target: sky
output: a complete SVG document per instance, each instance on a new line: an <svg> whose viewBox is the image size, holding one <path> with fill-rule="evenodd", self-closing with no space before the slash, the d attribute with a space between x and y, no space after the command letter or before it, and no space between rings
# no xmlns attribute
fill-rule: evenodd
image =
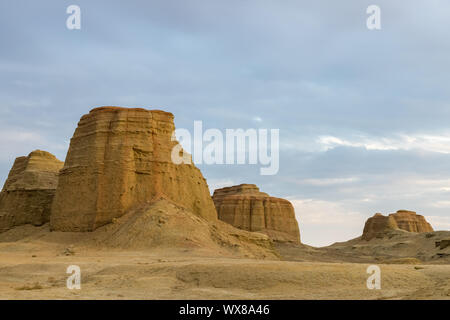
<svg viewBox="0 0 450 320"><path fill-rule="evenodd" d="M280 130L280 169L275 176L261 176L257 165L199 165L212 193L215 188L253 182L270 195L288 199L294 205L303 243L320 246L361 236L365 220L377 212L387 214L402 209L413 210L425 216L436 230L450 230L450 5L447 0L409 1L375 0L272 1L264 0L116 1L82 0L60 1L32 1L17 0L0 2L0 181L4 182L15 157L25 155L35 149L44 149L64 160L71 137L81 116L94 107L108 105L167 110L174 114L176 127L192 130L194 120L202 120L204 128L263 128ZM368 5L377 4L381 10L381 30L369 30L366 25ZM70 30L66 28L67 8L77 4L81 10L81 30Z"/></svg>

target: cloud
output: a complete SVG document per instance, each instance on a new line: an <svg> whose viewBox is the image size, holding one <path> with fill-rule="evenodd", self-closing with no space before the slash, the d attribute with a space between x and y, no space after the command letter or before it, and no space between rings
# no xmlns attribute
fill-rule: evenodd
<svg viewBox="0 0 450 320"><path fill-rule="evenodd" d="M309 179L304 179L299 181L300 184L303 184L315 186L327 186L336 185L347 184L356 182L360 181L360 177L350 177L346 178L333 178L313 179L315 178Z"/></svg>
<svg viewBox="0 0 450 320"><path fill-rule="evenodd" d="M394 134L389 137L361 137L346 139L333 136L321 136L317 138L317 143L322 146L322 150L328 150L339 146L356 147L361 147L370 150L420 150L448 154L450 153L450 133L446 132L442 132L438 135L422 134L409 135L403 134Z"/></svg>
<svg viewBox="0 0 450 320"><path fill-rule="evenodd" d="M323 146L324 150L328 150L334 148L338 146L357 147L362 147L368 150L398 150L398 148L392 145L392 142L387 139L372 140L370 139L359 139L363 141L351 141L332 136L323 136L318 138L318 144Z"/></svg>

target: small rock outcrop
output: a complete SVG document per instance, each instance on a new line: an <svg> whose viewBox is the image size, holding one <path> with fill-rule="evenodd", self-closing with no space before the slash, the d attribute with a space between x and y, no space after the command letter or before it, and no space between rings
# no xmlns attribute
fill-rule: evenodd
<svg viewBox="0 0 450 320"><path fill-rule="evenodd" d="M45 151L36 150L25 156L16 158L12 168L9 173L8 177L0 194L0 232L5 231L15 226L26 224L41 225L49 221L50 217L52 200L53 200L58 180L58 173L63 166L63 162L58 160L55 156Z"/></svg>
<svg viewBox="0 0 450 320"><path fill-rule="evenodd" d="M217 214L206 181L199 170L192 164L176 164L172 162L171 155L173 148L179 143L172 138L175 129L172 114L164 111L138 108L100 107L92 110L81 118L72 138L64 166L60 173L58 187L53 204L50 223L53 230L66 231L91 231L121 216L134 207L148 203L161 196L174 202L206 220L217 220Z"/></svg>
<svg viewBox="0 0 450 320"><path fill-rule="evenodd" d="M446 248L449 247L450 247L450 238L448 239L442 239L439 244L439 246L441 250Z"/></svg>
<svg viewBox="0 0 450 320"><path fill-rule="evenodd" d="M381 213L377 213L372 217L367 220L363 232L362 239L369 240L378 237L382 237L388 230L401 230L418 233L429 232L435 231L422 215L419 215L412 211L400 210L395 213L390 214L387 216L382 215Z"/></svg>
<svg viewBox="0 0 450 320"><path fill-rule="evenodd" d="M273 239L278 241L300 243L300 233L293 206L290 202L284 199L272 197L266 193L260 192L258 187L253 184L242 184L240 185L218 189L214 191L213 199L218 215L219 219L230 224L235 227L249 231L255 231L264 233Z"/></svg>

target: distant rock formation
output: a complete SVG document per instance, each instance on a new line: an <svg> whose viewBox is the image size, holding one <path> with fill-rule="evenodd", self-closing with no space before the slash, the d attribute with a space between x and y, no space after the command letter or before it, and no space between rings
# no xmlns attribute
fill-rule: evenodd
<svg viewBox="0 0 450 320"><path fill-rule="evenodd" d="M8 177L0 194L0 232L5 231L15 226L26 224L41 225L49 221L51 209L51 205L57 185L58 179L58 172L63 166L63 162L58 160L55 156L45 151L37 150L26 156L16 158L12 168L9 173Z"/></svg>
<svg viewBox="0 0 450 320"><path fill-rule="evenodd" d="M219 219L236 227L244 230L261 232L266 234L273 239L279 241L300 243L300 233L293 206L290 202L284 199L272 197L265 193L259 191L259 188L253 184L242 184L240 185L214 190L213 200L217 210Z"/></svg>
<svg viewBox="0 0 450 320"><path fill-rule="evenodd" d="M149 202L157 197L162 196L208 220L217 220L217 216L206 181L199 170L192 164L174 164L171 159L172 148L179 143L171 140L175 129L172 114L164 111L137 108L101 107L92 110L82 117L72 138L64 166L59 177L58 187L53 204L50 223L53 230L68 231L91 231L123 215L130 209L138 205Z"/></svg>
<svg viewBox="0 0 450 320"><path fill-rule="evenodd" d="M404 231L420 233L425 232L432 232L433 230L432 226L428 223L422 215L419 215L412 211L400 210L395 213L390 214L387 216L382 215L381 213L377 213L372 217L367 220L363 232L362 239L369 240L376 237L382 237L385 232L389 230L404 230Z"/></svg>

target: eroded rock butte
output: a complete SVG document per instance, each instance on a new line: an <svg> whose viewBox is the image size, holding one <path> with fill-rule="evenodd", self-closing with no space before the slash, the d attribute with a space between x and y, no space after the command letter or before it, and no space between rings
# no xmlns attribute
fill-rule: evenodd
<svg viewBox="0 0 450 320"><path fill-rule="evenodd" d="M174 202L206 220L217 220L217 214L205 180L199 170L192 164L174 164L171 159L172 148L179 143L172 138L175 129L172 114L164 111L138 108L100 107L92 110L81 118L72 138L64 166L60 173L58 187L53 204L50 223L53 230L68 231L91 231L123 215L135 206L147 203L161 196Z"/></svg>
<svg viewBox="0 0 450 320"><path fill-rule="evenodd" d="M218 189L214 191L213 199L217 210L219 219L241 229L252 231L265 233L274 240L285 242L289 242L300 243L300 233L293 206L288 200L272 197L266 193L260 192L258 187L253 184L242 184L240 185Z"/></svg>
<svg viewBox="0 0 450 320"><path fill-rule="evenodd" d="M393 230L404 230L404 231L420 233L434 231L432 227L421 214L419 215L412 211L400 210L395 213L390 214L387 216L382 215L381 213L377 213L366 221L362 237L362 239L369 240L376 237L382 237L386 231Z"/></svg>
<svg viewBox="0 0 450 320"><path fill-rule="evenodd" d="M41 225L49 221L52 201L56 190L58 179L58 172L63 166L63 162L58 160L55 156L45 151L35 150L28 155L16 158L14 163L9 173L8 177L0 194L0 232L5 231L15 226L26 224Z"/></svg>

